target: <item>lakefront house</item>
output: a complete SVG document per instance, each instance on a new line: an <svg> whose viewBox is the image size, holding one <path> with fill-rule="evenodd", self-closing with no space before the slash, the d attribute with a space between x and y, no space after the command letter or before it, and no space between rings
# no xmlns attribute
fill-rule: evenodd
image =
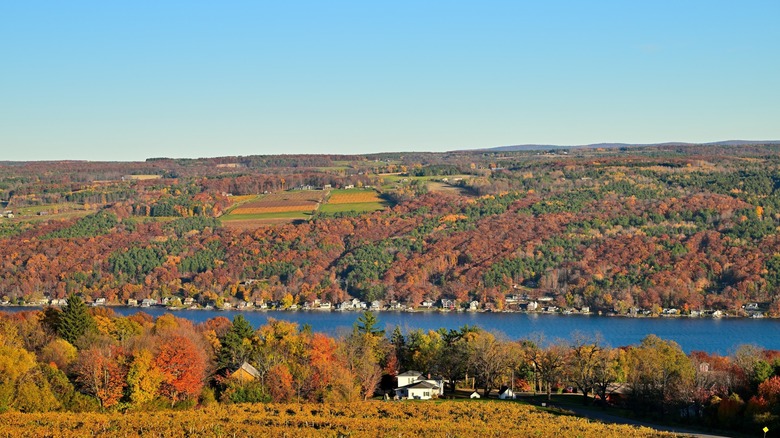
<svg viewBox="0 0 780 438"><path fill-rule="evenodd" d="M404 399L416 399L425 400L438 397L444 394L444 384L443 379L438 377L434 378L429 377L427 378L417 371L407 371L397 376L398 382L398 387L394 390L397 398Z"/></svg>

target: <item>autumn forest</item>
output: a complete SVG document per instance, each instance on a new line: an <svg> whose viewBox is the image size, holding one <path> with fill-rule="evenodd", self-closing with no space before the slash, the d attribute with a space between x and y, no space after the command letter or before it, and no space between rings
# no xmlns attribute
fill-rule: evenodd
<svg viewBox="0 0 780 438"><path fill-rule="evenodd" d="M415 370L441 378L447 400L474 393L488 399L509 388L550 401L556 393L577 392L583 406L623 409L648 418L670 418L704 427L751 430L760 425L780 426L780 355L747 345L728 356L683 351L676 343L650 335L637 345L608 347L599 339L575 335L569 340L509 339L469 325L456 330L381 330L382 310L574 312L653 317L780 317L780 144L738 146L674 146L378 154L361 156L289 155L184 159L154 158L141 162L0 162L0 301L3 306L31 306L25 311L0 312L0 412L18 430L53 420L30 413L56 411L61 418L47 427L56 436L79 435L78 424L65 412L86 413L90 429L108 428L106 434L182 436L236 432L234 425L182 420L175 428L143 430L148 411L198 408L204 416L231 415L259 434L295 429L297 434L350 433L365 437L384 425L393 431L425 431L425 422L403 423L421 409L444 436L471 434L488 427L490 415L511 416L543 436L555 436L551 423L592 436L655 434L641 428L627 432L569 418L571 411L539 412L521 403L510 407L454 399L417 409L371 399L392 396L400 371ZM353 300L375 311L363 312L351 332L334 338L282 320L253 328L242 315L195 324L172 313L154 319L142 311L128 317L115 314L111 306L164 306L178 308L312 310L334 309ZM484 423L455 425L445 419L464 410L463 403L475 403ZM359 415L368 427L350 429Z"/></svg>
<svg viewBox="0 0 780 438"><path fill-rule="evenodd" d="M103 297L108 304L126 304L128 299L188 299L199 306L265 302L287 307L317 300L335 305L352 297L365 301L399 302L414 308L425 300L451 299L461 307L478 300L481 309L506 309L508 295L515 294L532 299L549 296L558 307L624 314L637 309L657 314L671 307L684 314L718 310L740 315L751 302L769 316L779 315L780 259L776 229L780 220L780 154L775 145L741 147L676 147L501 153L394 154L371 156L268 156L191 160L152 159L142 163L51 162L5 163L0 166L0 194L6 214L0 220L0 298L11 304L36 303L79 293L88 303ZM331 204L329 200L351 190L362 192L355 203ZM233 214L252 204L251 214Z"/></svg>

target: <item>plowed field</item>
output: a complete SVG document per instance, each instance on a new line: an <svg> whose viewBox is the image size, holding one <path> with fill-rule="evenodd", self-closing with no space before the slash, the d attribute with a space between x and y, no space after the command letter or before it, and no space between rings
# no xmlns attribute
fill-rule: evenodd
<svg viewBox="0 0 780 438"><path fill-rule="evenodd" d="M298 212L310 212L316 209L328 192L323 191L293 191L266 195L254 201L243 204L230 212L230 215L253 215L269 213Z"/></svg>

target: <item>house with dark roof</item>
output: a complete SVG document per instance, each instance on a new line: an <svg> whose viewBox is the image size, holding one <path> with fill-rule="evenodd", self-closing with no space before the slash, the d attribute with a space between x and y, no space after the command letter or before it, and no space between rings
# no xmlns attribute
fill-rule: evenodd
<svg viewBox="0 0 780 438"><path fill-rule="evenodd" d="M425 378L420 372L414 371L407 371L397 376L399 386L395 389L396 397L403 399L417 399L426 400L443 395L444 391L443 379L439 378Z"/></svg>

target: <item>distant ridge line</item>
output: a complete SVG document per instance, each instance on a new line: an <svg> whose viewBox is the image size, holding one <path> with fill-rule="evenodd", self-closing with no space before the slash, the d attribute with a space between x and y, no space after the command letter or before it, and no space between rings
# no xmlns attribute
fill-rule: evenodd
<svg viewBox="0 0 780 438"><path fill-rule="evenodd" d="M512 145L475 149L479 151L505 152L518 151L529 151L551 149L585 149L608 148L630 148L662 146L724 146L759 145L780 144L780 140L768 140L764 141L744 140L725 140L727 141L710 142L706 143L672 142L642 144L632 143L599 143L580 145L552 145L532 144Z"/></svg>

